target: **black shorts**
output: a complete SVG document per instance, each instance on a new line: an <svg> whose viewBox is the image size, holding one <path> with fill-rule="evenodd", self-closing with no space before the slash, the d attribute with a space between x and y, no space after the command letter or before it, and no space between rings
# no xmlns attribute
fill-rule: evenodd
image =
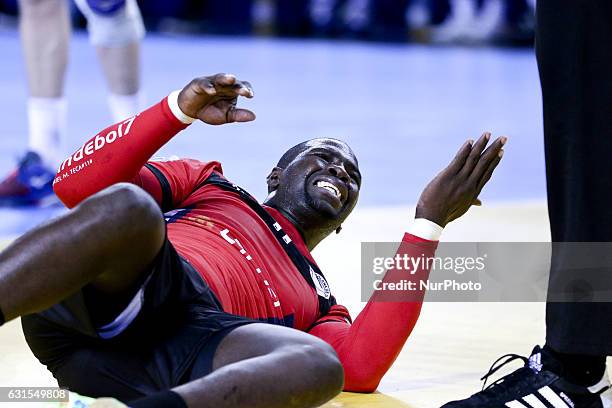
<svg viewBox="0 0 612 408"><path fill-rule="evenodd" d="M178 254L167 239L152 267L152 272L146 276L129 304L111 324L96 329L91 315L86 290L82 290L64 301L41 313L22 317L22 324L26 339L33 353L53 374L60 386L81 394L93 397L110 396L125 402L182 384L210 373L215 350L225 335L237 327L257 321L226 313L213 293L193 267Z"/></svg>

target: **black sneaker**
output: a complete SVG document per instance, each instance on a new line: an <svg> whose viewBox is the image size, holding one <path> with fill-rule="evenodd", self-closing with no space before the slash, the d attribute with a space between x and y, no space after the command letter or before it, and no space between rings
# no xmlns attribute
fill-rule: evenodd
<svg viewBox="0 0 612 408"><path fill-rule="evenodd" d="M580 386L570 383L552 371L560 372L560 364L547 352L536 345L530 358L514 354L508 354L495 361L487 373L480 379L485 381L482 390L466 399L447 403L441 408L612 408L612 401L603 395L611 386L606 372L600 382L590 387ZM505 365L517 359L523 360L524 366L504 377L500 378L486 387L487 379Z"/></svg>

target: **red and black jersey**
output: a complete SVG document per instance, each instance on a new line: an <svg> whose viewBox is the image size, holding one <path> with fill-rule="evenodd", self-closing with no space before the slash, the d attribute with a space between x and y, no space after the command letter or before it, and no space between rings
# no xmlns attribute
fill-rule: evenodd
<svg viewBox="0 0 612 408"><path fill-rule="evenodd" d="M167 98L134 117L109 127L93 137L62 163L54 181L55 193L70 208L89 196L115 183L130 182L137 184L154 197L166 215L169 239L177 250L199 273L212 289L227 312L307 331L331 344L337 352L345 371L345 391L373 391L400 352L416 323L421 309L422 293L412 301L384 301L377 291L351 325L347 308L331 303L325 308L320 308L320 293L303 274L261 215L237 193L206 182L213 175L221 177L222 169L218 162L206 163L190 159L162 162L147 162L157 150L188 125L179 121L170 106ZM301 256L317 267L302 238L292 224L275 209L265 208L265 212L275 220ZM410 234L405 234L397 252L415 257L433 256L438 242L425 240ZM384 281L401 281L403 272L391 269L385 274ZM415 276L426 279L429 271L424 268L414 271Z"/></svg>
<svg viewBox="0 0 612 408"><path fill-rule="evenodd" d="M320 317L318 294L303 276L267 224L243 199L237 192L221 188L217 185L204 183L213 175L222 175L222 168L218 162L205 163L195 160L177 160L162 162L150 162L141 171L135 182L144 186L156 182L146 178L155 177L161 188L160 202L165 205L168 237L177 250L200 274L217 296L226 312L290 327L305 331ZM286 237L310 262L314 261L302 238L293 225L274 208L264 207ZM347 318L349 313L342 307Z"/></svg>

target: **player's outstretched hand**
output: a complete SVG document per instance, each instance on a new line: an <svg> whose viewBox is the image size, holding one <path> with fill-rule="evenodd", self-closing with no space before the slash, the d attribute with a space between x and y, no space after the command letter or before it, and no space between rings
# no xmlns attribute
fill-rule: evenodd
<svg viewBox="0 0 612 408"><path fill-rule="evenodd" d="M499 137L486 148L491 136L490 132L485 132L474 144L470 141L465 142L449 165L442 171L426 186L419 199L416 211L416 218L425 218L443 227L448 223L458 218L467 212L471 205L480 205L481 203L478 197L485 184L489 181L493 172L499 163L503 155L503 147L507 140L507 137Z"/></svg>
<svg viewBox="0 0 612 408"><path fill-rule="evenodd" d="M182 112L191 117L199 119L208 124L215 125L236 122L246 122L255 120L255 114L249 110L235 107L239 96L250 98L254 96L251 84L247 81L241 81L231 74L217 74L211 76L195 78L180 91L178 98L178 104Z"/></svg>

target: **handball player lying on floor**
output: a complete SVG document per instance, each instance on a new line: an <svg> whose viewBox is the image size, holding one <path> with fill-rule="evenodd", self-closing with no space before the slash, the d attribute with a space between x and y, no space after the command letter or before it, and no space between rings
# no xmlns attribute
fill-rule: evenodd
<svg viewBox="0 0 612 408"><path fill-rule="evenodd" d="M225 73L196 79L140 114L109 127L96 135L62 164L53 184L57 195L72 211L23 235L0 255L0 323L20 316L31 351L53 374L61 386L83 395L115 398L133 407L310 407L322 404L342 391L373 392L401 350L418 319L423 293L415 301L381 302L377 291L353 323L346 308L336 303L325 278L310 253L321 240L338 229L357 203L361 182L357 158L346 143L333 139L312 139L289 149L267 176L268 198L260 205L247 192L224 178L220 163L188 159L158 162L148 160L168 141L195 120L214 125L255 120L253 112L235 107L238 96L253 97L252 85ZM419 198L415 220L403 238L397 252L414 256L433 256L442 228L479 202L477 197L501 159L506 138L498 138L487 147L491 134L485 133L477 142L466 141L448 167L432 180ZM404 279L406 273L389 269L384 281ZM415 277L426 280L429 270L416 270Z"/></svg>

